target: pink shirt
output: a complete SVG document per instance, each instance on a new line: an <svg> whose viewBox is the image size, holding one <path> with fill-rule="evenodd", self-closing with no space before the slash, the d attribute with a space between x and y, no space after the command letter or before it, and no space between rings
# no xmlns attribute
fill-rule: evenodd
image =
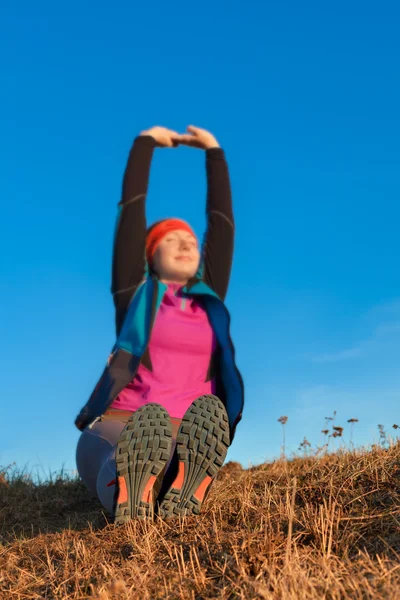
<svg viewBox="0 0 400 600"><path fill-rule="evenodd" d="M142 363L134 378L113 402L110 408L133 411L145 404L155 402L165 407L171 417L181 418L194 400L201 395L215 393L215 380L206 381L211 356L216 347L216 339L205 311L195 299L180 297L181 286L177 284L169 284L156 317L150 340L149 351L153 370L149 371Z"/></svg>

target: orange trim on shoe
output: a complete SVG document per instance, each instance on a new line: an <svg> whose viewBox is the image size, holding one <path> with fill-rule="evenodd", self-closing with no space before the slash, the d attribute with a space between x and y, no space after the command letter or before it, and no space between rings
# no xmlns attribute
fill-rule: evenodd
<svg viewBox="0 0 400 600"><path fill-rule="evenodd" d="M208 476L202 481L202 482L194 493L193 496L201 502L203 501L207 488L208 488L212 481L212 477Z"/></svg>
<svg viewBox="0 0 400 600"><path fill-rule="evenodd" d="M119 490L118 495L117 504L120 504L124 503L128 501L128 493L125 478L120 476L121 477L118 477Z"/></svg>
<svg viewBox="0 0 400 600"><path fill-rule="evenodd" d="M184 474L185 466L184 462L180 461L178 467L178 473L174 481L171 486L171 490L173 488L179 490L183 487L184 479Z"/></svg>
<svg viewBox="0 0 400 600"><path fill-rule="evenodd" d="M144 489L141 500L147 503L151 503L152 501L152 492L154 484L156 480L156 476L152 475L149 479Z"/></svg>

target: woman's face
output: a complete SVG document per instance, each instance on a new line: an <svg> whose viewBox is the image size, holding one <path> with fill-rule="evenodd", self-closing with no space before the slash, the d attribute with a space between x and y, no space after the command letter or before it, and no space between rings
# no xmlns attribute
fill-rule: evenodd
<svg viewBox="0 0 400 600"><path fill-rule="evenodd" d="M189 279L195 275L198 269L200 260L200 254L196 238L188 232L184 230L174 230L163 237L158 245L153 258L153 267L161 281L186 284Z"/></svg>

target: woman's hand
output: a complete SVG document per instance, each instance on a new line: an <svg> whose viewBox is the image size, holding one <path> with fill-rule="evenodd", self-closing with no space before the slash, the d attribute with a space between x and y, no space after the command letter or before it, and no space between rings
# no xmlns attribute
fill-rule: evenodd
<svg viewBox="0 0 400 600"><path fill-rule="evenodd" d="M141 132L139 136L150 136L154 138L158 146L163 147L177 147L180 142L180 135L175 131L166 128L164 127L156 126Z"/></svg>
<svg viewBox="0 0 400 600"><path fill-rule="evenodd" d="M214 136L208 131L191 125L186 128L189 133L179 135L178 139L180 144L202 149L205 150L212 148L220 148L219 144Z"/></svg>

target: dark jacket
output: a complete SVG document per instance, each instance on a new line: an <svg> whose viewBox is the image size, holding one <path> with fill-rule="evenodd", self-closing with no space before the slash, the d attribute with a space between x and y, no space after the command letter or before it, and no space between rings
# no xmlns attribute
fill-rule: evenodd
<svg viewBox="0 0 400 600"><path fill-rule="evenodd" d="M151 361L148 350L152 327L166 288L154 273L150 273L145 257L146 222L145 205L151 161L156 142L151 136L139 136L135 141L131 150L124 176L122 194L115 233L112 278L112 290L116 313L116 340L111 361L106 367L86 405L81 410L75 422L81 431L97 417L104 413L116 397L135 376L140 363L151 369ZM202 258L199 269L195 276L183 289L183 293L196 297L206 311L217 339L217 349L210 361L207 380L215 376L217 384L216 393L226 406L230 424L232 438L242 415L244 400L244 390L242 378L235 364L235 353L229 330L230 326L230 317L224 303L231 272L234 242L234 222L228 169L223 150L219 148L206 150L206 164L208 189L206 210L207 227L202 249Z"/></svg>

